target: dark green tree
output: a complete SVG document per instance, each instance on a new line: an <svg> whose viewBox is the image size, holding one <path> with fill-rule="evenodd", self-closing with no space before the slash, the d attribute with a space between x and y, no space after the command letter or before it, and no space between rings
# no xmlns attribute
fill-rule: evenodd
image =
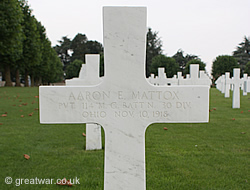
<svg viewBox="0 0 250 190"><path fill-rule="evenodd" d="M242 73L244 73L245 68L248 61L249 63L250 59L250 40L248 36L248 39L245 35L243 42L242 42L238 45L236 50L233 53L233 55L239 63L240 64L241 72Z"/></svg>
<svg viewBox="0 0 250 190"><path fill-rule="evenodd" d="M150 69L150 73L152 73L156 75L158 75L158 68L160 67L164 67L165 69L166 74L169 78L176 74L178 69L178 65L175 60L174 58L168 57L164 55L157 55L159 56L155 56L152 60L151 68Z"/></svg>
<svg viewBox="0 0 250 190"><path fill-rule="evenodd" d="M89 41L86 35L84 34L78 33L74 38L72 41L68 38L67 37L63 37L61 41L58 42L61 44L54 47L64 66L64 71L66 71L66 69L70 64L76 60L80 60L85 63L85 55L88 54L102 54L103 52L103 48L102 44L96 41ZM70 50L72 53L72 55L69 54ZM102 73L103 71L103 65L101 71ZM72 66L68 67L72 69Z"/></svg>
<svg viewBox="0 0 250 190"><path fill-rule="evenodd" d="M64 76L62 75L64 74L63 70L63 66L60 60L57 55L57 54L53 48L50 48L49 58L49 62L47 70L47 77L43 77L43 83L47 83L48 84L62 81Z"/></svg>
<svg viewBox="0 0 250 190"><path fill-rule="evenodd" d="M162 42L160 38L158 36L158 32L153 32L151 28L148 28L147 36L146 53L146 76L148 77L150 75L152 60L155 56L163 54L162 53Z"/></svg>
<svg viewBox="0 0 250 190"><path fill-rule="evenodd" d="M24 18L23 23L23 27L25 38L23 42L23 53L20 60L18 61L18 65L19 69L21 69L24 75L25 81L25 86L29 86L28 81L28 76L30 75L32 83L32 85L34 85L33 81L36 68L40 63L41 61L41 46L40 35L38 30L38 26L36 18L32 15L32 12L30 8L25 0L21 0L21 7L23 12Z"/></svg>
<svg viewBox="0 0 250 190"><path fill-rule="evenodd" d="M79 75L80 70L83 63L82 60L79 60L77 59L75 60L67 66L65 71L66 73L66 79L70 79L74 77L78 77Z"/></svg>
<svg viewBox="0 0 250 190"><path fill-rule="evenodd" d="M88 41L87 35L78 33L74 38L71 43L71 49L73 52L71 60L72 61L77 60L75 59L82 60L84 63L85 61L85 55L88 54L99 54L103 52L103 49L102 44L96 41Z"/></svg>
<svg viewBox="0 0 250 190"><path fill-rule="evenodd" d="M71 60L72 62L77 59L82 61L85 62L85 54L89 52L88 51L87 45L86 45L88 40L86 35L84 34L82 34L78 33L74 38L71 43L71 49L73 52Z"/></svg>
<svg viewBox="0 0 250 190"><path fill-rule="evenodd" d="M51 43L47 37L46 35L46 31L43 25L39 22L37 22L37 28L39 32L40 38L40 43L42 58L40 64L36 66L34 78L35 80L35 85L38 85L43 83L46 84L62 81L63 79L63 65L60 60L60 59L57 55L56 51L51 47Z"/></svg>
<svg viewBox="0 0 250 190"><path fill-rule="evenodd" d="M5 86L12 86L11 75L11 68L14 67L16 62L20 57L23 51L22 44L24 38L22 26L23 14L19 3L18 0L1 0L0 3L0 69L2 68L4 70Z"/></svg>
<svg viewBox="0 0 250 190"><path fill-rule="evenodd" d="M180 49L179 49L175 55L171 57L174 58L179 66L179 70L183 72L183 71L185 68L187 62L184 55L184 51Z"/></svg>
<svg viewBox="0 0 250 190"><path fill-rule="evenodd" d="M213 61L212 70L212 74L215 79L215 80L220 76L226 72L230 72L230 76L232 76L233 72L233 68L239 68L239 64L238 66L236 59L232 56L228 55L219 55L221 56L217 56L215 60Z"/></svg>
<svg viewBox="0 0 250 190"><path fill-rule="evenodd" d="M89 54L99 54L103 52L103 48L102 44L96 41L87 41L86 45L87 49L87 52L84 54L88 53Z"/></svg>
<svg viewBox="0 0 250 190"><path fill-rule="evenodd" d="M184 69L186 68L186 64L190 61L194 59L200 60L199 59L199 57L195 55L188 54L184 56L184 51L181 49L180 48L174 56L172 56L176 61L179 66L179 71L183 72L184 74Z"/></svg>
<svg viewBox="0 0 250 190"><path fill-rule="evenodd" d="M58 41L60 45L56 45L54 48L60 58L65 70L68 65L69 65L70 61L71 54L70 56L69 52L71 47L71 41L67 36L63 36L65 37L62 37L62 39Z"/></svg>
<svg viewBox="0 0 250 190"><path fill-rule="evenodd" d="M247 73L249 77L250 75L250 61L246 64L245 73Z"/></svg>
<svg viewBox="0 0 250 190"><path fill-rule="evenodd" d="M188 61L188 63L187 63L183 73L185 75L190 73L190 64L199 64L199 70L205 70L206 64L200 60L198 59L195 59Z"/></svg>
<svg viewBox="0 0 250 190"><path fill-rule="evenodd" d="M100 77L104 76L104 55L102 52L100 55Z"/></svg>

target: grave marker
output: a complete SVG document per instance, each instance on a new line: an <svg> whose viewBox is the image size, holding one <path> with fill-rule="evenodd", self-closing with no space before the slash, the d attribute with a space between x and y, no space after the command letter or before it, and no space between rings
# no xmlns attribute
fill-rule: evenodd
<svg viewBox="0 0 250 190"><path fill-rule="evenodd" d="M66 86L82 86L87 85L85 86L92 85L96 85L102 82L102 81L99 76L99 69L100 63L99 65L100 59L100 55L96 54L86 54L85 56L86 64L82 64L82 67L79 74L79 78L75 78L68 80L64 81L66 82ZM101 128L102 127L98 124L86 124L86 150L97 150L102 149Z"/></svg>
<svg viewBox="0 0 250 190"><path fill-rule="evenodd" d="M167 77L166 78L165 68L163 67L164 68L159 67L158 70L158 77L157 84L163 86L161 85L166 85L166 81Z"/></svg>
<svg viewBox="0 0 250 190"><path fill-rule="evenodd" d="M183 79L182 72L177 72L178 84L179 85L183 85L184 77Z"/></svg>
<svg viewBox="0 0 250 190"><path fill-rule="evenodd" d="M40 87L40 119L41 123L99 123L104 128L105 134L105 160L104 189L108 190L113 189L146 190L145 155L145 133L147 126L153 123L193 123L208 122L209 116L209 88L206 86L153 86L146 81L145 74L145 69L146 35L147 30L146 23L146 7L104 7L104 49L105 77L102 83L98 85L89 87Z"/></svg>
<svg viewBox="0 0 250 190"><path fill-rule="evenodd" d="M230 72L226 72L225 75L225 93L224 97L226 98L230 97L230 86L231 82L229 81L231 81L230 76Z"/></svg>
<svg viewBox="0 0 250 190"><path fill-rule="evenodd" d="M190 78L194 80L198 80L199 76L198 77L199 71L199 64L190 64Z"/></svg>
<svg viewBox="0 0 250 190"><path fill-rule="evenodd" d="M225 91L225 76L224 73L221 77L221 93L223 93L224 95Z"/></svg>
<svg viewBox="0 0 250 190"><path fill-rule="evenodd" d="M250 77L249 75L246 83L247 88L246 86L247 93L248 92L250 92Z"/></svg>
<svg viewBox="0 0 250 190"><path fill-rule="evenodd" d="M246 96L247 94L247 86L248 74L243 74L242 82L243 90L243 96Z"/></svg>
<svg viewBox="0 0 250 190"><path fill-rule="evenodd" d="M217 89L221 92L222 85L221 82L221 76L219 76L215 82L216 86Z"/></svg>
<svg viewBox="0 0 250 190"><path fill-rule="evenodd" d="M233 93L232 108L240 108L240 85L242 84L242 80L240 78L240 69L238 68L234 68L233 71L233 78L231 79L231 83L233 86Z"/></svg>

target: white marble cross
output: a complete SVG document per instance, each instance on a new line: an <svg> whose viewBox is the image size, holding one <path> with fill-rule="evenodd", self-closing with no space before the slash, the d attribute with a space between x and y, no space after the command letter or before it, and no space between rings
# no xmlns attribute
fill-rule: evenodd
<svg viewBox="0 0 250 190"><path fill-rule="evenodd" d="M161 85L166 85L167 81L166 82L167 76L166 78L165 68L163 67L164 68L160 67L158 69L158 73L157 84L163 86Z"/></svg>
<svg viewBox="0 0 250 190"><path fill-rule="evenodd" d="M246 96L247 94L247 86L248 74L243 74L242 82L243 81L242 83L243 87L243 96Z"/></svg>
<svg viewBox="0 0 250 190"><path fill-rule="evenodd" d="M234 68L233 71L233 78L231 79L231 83L233 86L233 93L232 108L240 108L240 85L242 84L242 80L240 78L240 69L238 68Z"/></svg>
<svg viewBox="0 0 250 190"><path fill-rule="evenodd" d="M216 86L216 87L220 92L222 87L221 78L223 77L219 76L215 82Z"/></svg>
<svg viewBox="0 0 250 190"><path fill-rule="evenodd" d="M250 77L249 75L246 83L246 88L247 92L250 92Z"/></svg>
<svg viewBox="0 0 250 190"><path fill-rule="evenodd" d="M66 82L66 86L87 86L96 85L102 82L102 81L99 76L100 60L100 55L98 54L86 54L85 56L86 64L82 64L82 67L79 74L79 78L75 78L64 81ZM101 127L99 124L97 124L87 123L86 126L86 150L97 150L102 149Z"/></svg>
<svg viewBox="0 0 250 190"><path fill-rule="evenodd" d="M230 87L231 81L230 76L230 72L226 72L225 75L225 92L224 97L226 98L230 97Z"/></svg>
<svg viewBox="0 0 250 190"><path fill-rule="evenodd" d="M205 71L199 71L199 64L190 64L190 77L185 77L187 78L184 82L185 84L192 85L206 85L210 87L211 85L211 81L209 77L205 74Z"/></svg>
<svg viewBox="0 0 250 190"><path fill-rule="evenodd" d="M224 73L221 77L221 93L223 93L224 95L225 91L225 76Z"/></svg>
<svg viewBox="0 0 250 190"><path fill-rule="evenodd" d="M104 7L104 49L105 77L101 84L94 86L76 87L70 86L58 87L40 87L39 91L40 109L40 123L98 123L104 128L105 134L105 143L104 190L146 190L145 158L145 132L148 126L153 123L193 123L208 122L209 118L209 88L206 86L154 86L148 83L145 76L145 69L146 35L147 30L146 23L146 7Z"/></svg>
<svg viewBox="0 0 250 190"><path fill-rule="evenodd" d="M198 80L199 76L198 77L199 73L199 64L190 64L190 78L194 80Z"/></svg>
<svg viewBox="0 0 250 190"><path fill-rule="evenodd" d="M182 75L182 72L177 72L178 84L179 85L183 85L184 81L184 79Z"/></svg>

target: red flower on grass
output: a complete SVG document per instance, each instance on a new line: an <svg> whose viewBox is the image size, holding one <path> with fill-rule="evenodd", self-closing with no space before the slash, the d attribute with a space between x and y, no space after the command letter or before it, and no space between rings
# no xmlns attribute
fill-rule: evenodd
<svg viewBox="0 0 250 190"><path fill-rule="evenodd" d="M30 160L30 156L26 154L24 154L24 158L28 160L29 158Z"/></svg>

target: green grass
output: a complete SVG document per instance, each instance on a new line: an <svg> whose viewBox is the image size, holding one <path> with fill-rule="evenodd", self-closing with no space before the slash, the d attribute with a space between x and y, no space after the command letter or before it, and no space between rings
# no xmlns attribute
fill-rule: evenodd
<svg viewBox="0 0 250 190"><path fill-rule="evenodd" d="M241 109L232 109L232 98L224 98L220 92L213 88L211 90L210 103L210 109L217 108L210 113L210 122L206 124L155 124L148 127L146 134L146 162L147 190L186 189L212 189L220 190L230 189L235 190L250 189L250 128L250 93L246 96L241 96ZM0 87L0 116L6 112L8 117L0 117L0 153L0 189L67 189L68 187L46 184L41 185L23 184L18 187L15 184L15 180L21 178L33 179L35 178L44 179L50 178L55 180L61 178L73 179L77 177L81 184L73 187L75 189L83 189L88 190L103 189L104 167L104 150L92 151L85 151L85 139L82 135L85 130L85 124L65 125L39 125L39 114L36 108L38 108L38 88L6 88ZM4 179L8 176L12 177L14 181L11 185L6 185ZM24 159L23 154L28 154L31 158L28 160ZM168 130L162 128L167 126ZM29 103L26 105L21 105L24 103ZM28 115L33 112L32 116Z"/></svg>

